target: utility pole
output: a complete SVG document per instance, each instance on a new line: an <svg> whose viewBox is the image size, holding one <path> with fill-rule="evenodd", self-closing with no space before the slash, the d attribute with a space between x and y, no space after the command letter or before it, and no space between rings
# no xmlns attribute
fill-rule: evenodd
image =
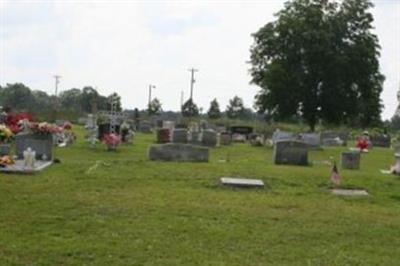
<svg viewBox="0 0 400 266"><path fill-rule="evenodd" d="M57 96L58 90L58 85L60 82L60 80L61 76L59 75L54 75L55 81L55 96Z"/></svg>
<svg viewBox="0 0 400 266"><path fill-rule="evenodd" d="M149 92L148 107L150 108L151 101L151 97L152 89L154 89L157 87L155 85L151 85L150 83L149 88Z"/></svg>
<svg viewBox="0 0 400 266"><path fill-rule="evenodd" d="M181 100L180 98L181 105L180 103L182 109L184 102L184 91L181 91Z"/></svg>
<svg viewBox="0 0 400 266"><path fill-rule="evenodd" d="M192 69L187 70L191 72L191 76L190 91L190 101L191 99L193 103L193 86L195 82L194 75L194 73L198 71L197 69L191 68Z"/></svg>

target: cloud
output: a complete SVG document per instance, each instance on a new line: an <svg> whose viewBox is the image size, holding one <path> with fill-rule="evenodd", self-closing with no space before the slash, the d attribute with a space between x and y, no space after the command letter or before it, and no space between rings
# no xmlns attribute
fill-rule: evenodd
<svg viewBox="0 0 400 266"><path fill-rule="evenodd" d="M121 95L124 108L145 108L147 102L148 84L158 85L153 95L160 99L164 109L178 110L180 105L180 95L183 90L187 99L189 95L190 75L188 68L197 68L194 96L195 102L207 109L212 98L217 98L223 109L235 94L243 98L246 106L251 107L258 88L249 84L250 77L248 73L249 48L253 41L251 34L273 19L273 15L283 7L283 1L197 1L177 2L105 1L69 2L65 1L43 2L36 1L32 4L19 4L9 3L1 8L3 13L1 32L0 52L0 84L22 81L32 88L54 92L53 74L62 75L60 89L80 88L86 85L96 86L101 93L109 94L115 91ZM387 108L384 113L386 118L393 112L396 102L392 97L397 91L399 64L399 27L395 26L399 19L398 5L394 3L381 5L378 1L374 12L376 19L376 27L382 46L382 69L387 78L382 96Z"/></svg>

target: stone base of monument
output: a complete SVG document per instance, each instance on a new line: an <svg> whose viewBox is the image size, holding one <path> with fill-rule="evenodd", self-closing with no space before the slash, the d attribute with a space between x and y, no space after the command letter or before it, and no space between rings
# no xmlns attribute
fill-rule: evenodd
<svg viewBox="0 0 400 266"><path fill-rule="evenodd" d="M26 168L24 165L24 160L16 160L14 164L10 165L8 165L4 168L0 168L0 172L7 173L29 174L33 174L33 173L41 171L50 166L53 162L51 161L43 161L39 160L35 162L35 164L34 168Z"/></svg>
<svg viewBox="0 0 400 266"><path fill-rule="evenodd" d="M332 188L331 193L335 195L346 196L367 196L369 195L367 191L366 190L358 189L333 189Z"/></svg>
<svg viewBox="0 0 400 266"><path fill-rule="evenodd" d="M220 180L220 184L224 186L234 187L245 188L264 188L264 183L262 180L254 179L239 178L225 177L221 177Z"/></svg>
<svg viewBox="0 0 400 266"><path fill-rule="evenodd" d="M171 143L167 144L159 144L151 145L149 149L148 155L150 160L163 161L170 161L191 162L208 162L209 158L209 148L189 144Z"/></svg>

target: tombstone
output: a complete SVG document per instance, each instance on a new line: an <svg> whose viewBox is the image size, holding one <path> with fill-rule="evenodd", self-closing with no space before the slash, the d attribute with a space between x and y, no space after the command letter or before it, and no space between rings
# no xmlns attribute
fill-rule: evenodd
<svg viewBox="0 0 400 266"><path fill-rule="evenodd" d="M370 139L371 142L374 147L379 147L390 148L391 144L391 137L388 135L377 135L375 136L371 136Z"/></svg>
<svg viewBox="0 0 400 266"><path fill-rule="evenodd" d="M209 130L203 130L201 136L202 136L201 139L202 145L209 147L216 147L218 140L217 142L218 137L217 132L211 129L207 129Z"/></svg>
<svg viewBox="0 0 400 266"><path fill-rule="evenodd" d="M156 128L163 128L163 120L156 120Z"/></svg>
<svg viewBox="0 0 400 266"><path fill-rule="evenodd" d="M112 133L110 130L110 124L108 123L103 123L105 124L100 124L98 127L98 139L102 140L104 136L104 135ZM120 133L120 127L119 125L115 125L115 134L119 135Z"/></svg>
<svg viewBox="0 0 400 266"><path fill-rule="evenodd" d="M11 150L11 145L9 144L0 144L0 156L9 155Z"/></svg>
<svg viewBox="0 0 400 266"><path fill-rule="evenodd" d="M230 133L226 132L222 132L221 134L220 132L220 144L223 145L230 145L232 141L232 138Z"/></svg>
<svg viewBox="0 0 400 266"><path fill-rule="evenodd" d="M243 135L248 139L249 134L253 133L253 127L247 126L233 126L231 127L230 128L230 132L232 135L237 134Z"/></svg>
<svg viewBox="0 0 400 266"><path fill-rule="evenodd" d="M15 140L16 154L19 159L23 159L23 152L29 147L36 152L36 157L39 161L44 159L48 161L53 160L53 139L52 134L30 134L25 133L16 135Z"/></svg>
<svg viewBox="0 0 400 266"><path fill-rule="evenodd" d="M288 132L277 130L273 133L272 138L273 143L276 143L278 141L287 140L287 141L291 140L295 140L296 138L295 134L291 132Z"/></svg>
<svg viewBox="0 0 400 266"><path fill-rule="evenodd" d="M300 136L300 140L308 145L309 149L321 149L321 141L320 134L314 133L301 133Z"/></svg>
<svg viewBox="0 0 400 266"><path fill-rule="evenodd" d="M159 161L170 161L191 162L208 162L209 158L209 149L205 147L198 146L189 144L173 143L169 143L167 144L159 144L151 145L149 149L149 159Z"/></svg>
<svg viewBox="0 0 400 266"><path fill-rule="evenodd" d="M172 131L172 142L175 143L187 143L188 139L188 134L187 129L186 129L177 128Z"/></svg>
<svg viewBox="0 0 400 266"><path fill-rule="evenodd" d="M347 146L348 133L338 133L330 131L326 131L321 133L321 144L324 146Z"/></svg>
<svg viewBox="0 0 400 266"><path fill-rule="evenodd" d="M192 144L197 145L201 145L201 133L198 131L190 131L188 138L189 136L189 142Z"/></svg>
<svg viewBox="0 0 400 266"><path fill-rule="evenodd" d="M86 129L91 129L97 126L97 122L95 117L91 114L89 114L85 122L86 123L85 126Z"/></svg>
<svg viewBox="0 0 400 266"><path fill-rule="evenodd" d="M172 129L173 130L175 126L175 122L173 121L163 121L163 128L169 129L172 133Z"/></svg>
<svg viewBox="0 0 400 266"><path fill-rule="evenodd" d="M273 160L275 164L299 165L303 166L308 165L308 145L304 142L288 140L280 140L275 143L273 155Z"/></svg>
<svg viewBox="0 0 400 266"><path fill-rule="evenodd" d="M148 121L141 121L139 124L139 131L142 133L151 133L151 123Z"/></svg>
<svg viewBox="0 0 400 266"><path fill-rule="evenodd" d="M347 152L343 152L341 156L341 160L342 168L345 169L359 169L360 167L360 152L346 151Z"/></svg>
<svg viewBox="0 0 400 266"><path fill-rule="evenodd" d="M224 186L236 187L245 188L262 188L264 187L264 183L262 180L256 179L239 178L225 177L221 177L220 180L220 184Z"/></svg>
<svg viewBox="0 0 400 266"><path fill-rule="evenodd" d="M231 137L233 142L241 142L243 143L247 141L246 135L235 133L236 134L232 134Z"/></svg>
<svg viewBox="0 0 400 266"><path fill-rule="evenodd" d="M160 128L162 129L157 129L157 143L166 143L170 142L171 137L170 134L170 130L166 128Z"/></svg>

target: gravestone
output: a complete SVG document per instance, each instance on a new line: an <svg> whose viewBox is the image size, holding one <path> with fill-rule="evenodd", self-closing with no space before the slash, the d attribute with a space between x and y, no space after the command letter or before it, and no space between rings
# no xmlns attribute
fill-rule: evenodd
<svg viewBox="0 0 400 266"><path fill-rule="evenodd" d="M170 130L166 128L159 128L161 129L157 129L157 143L166 143L170 142L170 138L171 138L170 134Z"/></svg>
<svg viewBox="0 0 400 266"><path fill-rule="evenodd" d="M326 131L321 133L321 144L324 146L347 146L348 134L346 133L339 133L330 131Z"/></svg>
<svg viewBox="0 0 400 266"><path fill-rule="evenodd" d="M273 143L276 143L278 141L282 141L286 140L287 141L291 140L295 140L296 138L295 134L291 132L288 132L277 130L273 133L272 138Z"/></svg>
<svg viewBox="0 0 400 266"><path fill-rule="evenodd" d="M139 126L139 131L142 133L151 133L151 123L148 121L140 121Z"/></svg>
<svg viewBox="0 0 400 266"><path fill-rule="evenodd" d="M187 129L175 128L172 132L172 142L175 143L187 143L188 139L188 134Z"/></svg>
<svg viewBox="0 0 400 266"><path fill-rule="evenodd" d="M43 158L49 161L53 159L53 139L52 134L42 134L44 135L34 134L25 133L16 135L15 140L16 156L17 154L18 159L23 159L23 152L29 147L36 152L36 158L39 160L43 160Z"/></svg>
<svg viewBox="0 0 400 266"><path fill-rule="evenodd" d="M230 127L230 133L233 135L237 134L244 135L246 138L247 139L249 134L253 133L253 127L247 126L234 126Z"/></svg>
<svg viewBox="0 0 400 266"><path fill-rule="evenodd" d="M11 146L10 144L0 144L0 156L8 155L10 154Z"/></svg>
<svg viewBox="0 0 400 266"><path fill-rule="evenodd" d="M159 144L151 145L149 149L149 159L159 161L171 161L192 162L208 162L209 158L209 149L205 147L198 146L189 144L173 143L169 143L167 144Z"/></svg>
<svg viewBox="0 0 400 266"><path fill-rule="evenodd" d="M360 152L346 151L347 152L343 152L341 156L342 168L345 169L359 169L360 167Z"/></svg>
<svg viewBox="0 0 400 266"><path fill-rule="evenodd" d="M224 186L236 187L247 188L262 188L264 187L264 183L262 180L256 179L235 178L230 177L221 177L220 180L220 184Z"/></svg>
<svg viewBox="0 0 400 266"><path fill-rule="evenodd" d="M190 131L189 138L190 143L196 145L200 145L201 143L201 133L198 131Z"/></svg>
<svg viewBox="0 0 400 266"><path fill-rule="evenodd" d="M232 141L232 139L231 135L227 132L223 132L221 133L220 134L220 144L223 145L230 145Z"/></svg>
<svg viewBox="0 0 400 266"><path fill-rule="evenodd" d="M233 142L246 142L247 140L246 135L241 134L237 133L233 134L231 136Z"/></svg>
<svg viewBox="0 0 400 266"><path fill-rule="evenodd" d="M366 190L356 189L334 189L330 191L332 192L332 194L343 196L367 196L369 195L367 191Z"/></svg>
<svg viewBox="0 0 400 266"><path fill-rule="evenodd" d="M201 136L202 136L201 139L202 145L204 145L210 147L216 147L217 143L217 132L211 129L207 129L209 130L203 130Z"/></svg>
<svg viewBox="0 0 400 266"><path fill-rule="evenodd" d="M391 144L391 137L388 135L374 135L376 136L371 136L370 139L371 142L374 147L379 147L390 148Z"/></svg>
<svg viewBox="0 0 400 266"><path fill-rule="evenodd" d="M319 134L315 133L301 133L300 136L300 140L308 145L309 149L321 149L321 139Z"/></svg>
<svg viewBox="0 0 400 266"><path fill-rule="evenodd" d="M273 156L273 160L275 164L299 165L303 166L308 165L308 146L305 142L286 140L276 141L274 148Z"/></svg>
<svg viewBox="0 0 400 266"><path fill-rule="evenodd" d="M163 121L163 128L167 128L168 129L172 132L172 130L173 130L175 126L175 122L173 121Z"/></svg>

